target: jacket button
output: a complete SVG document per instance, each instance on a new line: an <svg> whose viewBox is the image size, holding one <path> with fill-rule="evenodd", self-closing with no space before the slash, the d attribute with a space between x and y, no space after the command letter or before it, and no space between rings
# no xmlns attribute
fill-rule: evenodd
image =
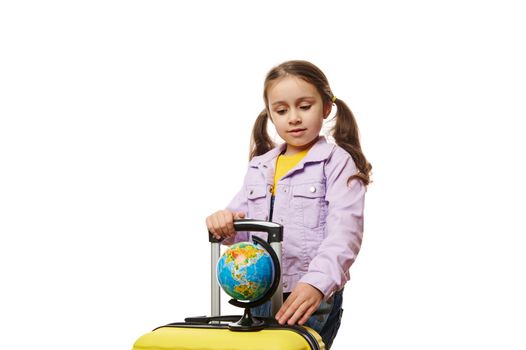
<svg viewBox="0 0 526 350"><path fill-rule="evenodd" d="M311 186L309 190L310 190L311 193L315 193L316 192L316 188L313 186Z"/></svg>
<svg viewBox="0 0 526 350"><path fill-rule="evenodd" d="M250 190L249 194L252 195L254 191L252 190Z"/></svg>
<svg viewBox="0 0 526 350"><path fill-rule="evenodd" d="M272 186L269 186L269 192L272 192L273 188Z"/></svg>
<svg viewBox="0 0 526 350"><path fill-rule="evenodd" d="M287 288L288 287L288 283L286 282L284 282L283 285L284 288Z"/></svg>

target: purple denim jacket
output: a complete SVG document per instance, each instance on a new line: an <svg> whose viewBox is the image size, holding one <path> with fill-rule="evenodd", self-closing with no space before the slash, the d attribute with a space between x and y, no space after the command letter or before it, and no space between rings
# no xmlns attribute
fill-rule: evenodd
<svg viewBox="0 0 526 350"><path fill-rule="evenodd" d="M290 292L298 282L308 283L320 290L326 300L335 292L341 289L349 279L349 268L355 260L362 242L365 186L358 180L352 180L349 186L347 179L358 172L352 157L341 147L327 142L324 137L320 137L306 156L277 183L272 221L284 225L284 238L282 250L282 258L283 286L284 292ZM262 155L253 158L249 163L243 186L227 207L230 211L240 211L246 213L246 218L268 220L276 159L285 148L285 143ZM238 232L234 239L224 240L225 244L249 240L251 233L266 238L266 234L243 232Z"/></svg>

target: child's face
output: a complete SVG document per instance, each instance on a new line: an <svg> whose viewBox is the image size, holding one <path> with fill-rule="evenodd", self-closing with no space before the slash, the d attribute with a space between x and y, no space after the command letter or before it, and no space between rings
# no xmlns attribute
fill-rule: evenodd
<svg viewBox="0 0 526 350"><path fill-rule="evenodd" d="M327 117L330 111L330 104L324 108L322 98L314 86L300 78L293 76L286 76L274 82L268 87L267 96L271 119L275 126L278 134L287 144L286 155L290 155L296 153L309 147L316 141L323 124L323 120Z"/></svg>

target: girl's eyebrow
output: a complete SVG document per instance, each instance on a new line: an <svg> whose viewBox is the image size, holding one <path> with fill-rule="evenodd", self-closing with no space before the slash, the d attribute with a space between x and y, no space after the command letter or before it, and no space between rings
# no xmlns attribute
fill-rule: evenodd
<svg viewBox="0 0 526 350"><path fill-rule="evenodd" d="M315 97L313 96L304 96L297 99L296 98L296 102L302 101L304 100L315 99ZM272 106L281 104L285 104L288 102L284 101L277 101L271 104Z"/></svg>

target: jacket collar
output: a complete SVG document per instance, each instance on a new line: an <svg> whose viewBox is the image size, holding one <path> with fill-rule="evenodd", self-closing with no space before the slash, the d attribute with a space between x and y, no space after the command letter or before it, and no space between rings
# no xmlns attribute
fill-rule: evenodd
<svg viewBox="0 0 526 350"><path fill-rule="evenodd" d="M297 166L298 167L303 167L304 164L310 162L317 162L326 160L330 155L334 149L335 145L327 142L326 138L323 136L319 136L318 140L312 147L307 154ZM257 167L262 164L270 165L273 169L275 162L276 158L284 151L286 147L286 143L283 143L264 154L259 156L254 157L249 164L251 166Z"/></svg>

